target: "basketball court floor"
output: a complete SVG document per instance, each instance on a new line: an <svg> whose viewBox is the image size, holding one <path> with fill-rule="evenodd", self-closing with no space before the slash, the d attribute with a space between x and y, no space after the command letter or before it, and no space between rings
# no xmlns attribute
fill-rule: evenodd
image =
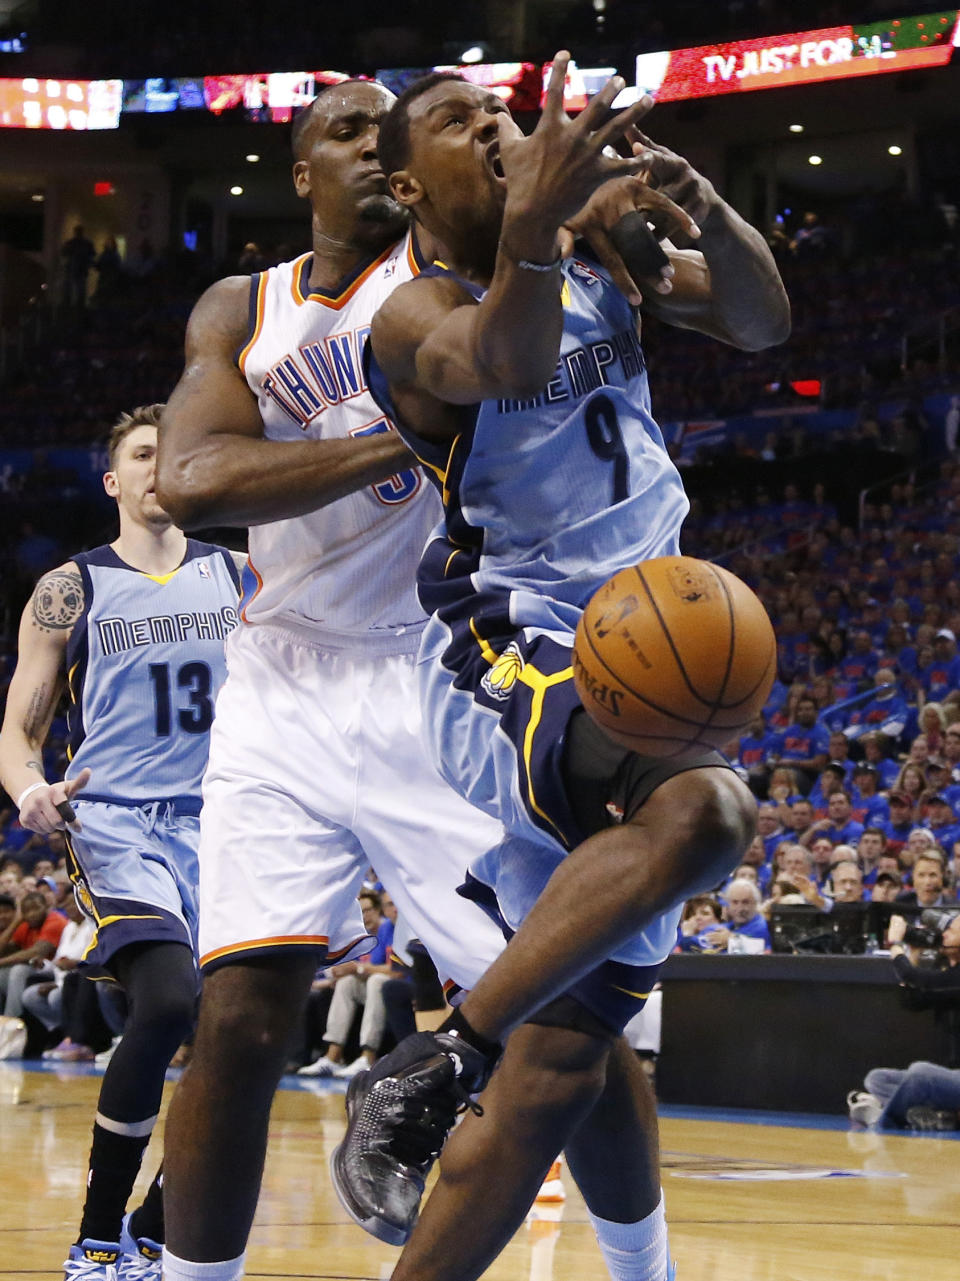
<svg viewBox="0 0 960 1281"><path fill-rule="evenodd" d="M902 1135L854 1130L845 1118L664 1108L662 1114L664 1184L679 1281L956 1281L960 1263L960 1142L953 1136ZM55 1278L76 1229L100 1071L85 1065L0 1064L0 1281ZM326 1161L343 1128L342 1084L285 1079L274 1108L265 1186L248 1253L248 1277L287 1281L386 1281L399 1251L374 1241L347 1220L329 1186ZM579 1195L565 1176L568 1197L562 1207L546 1207L519 1234L486 1275L493 1281L600 1281L607 1276ZM161 1126L151 1145L140 1186L145 1188L160 1152ZM170 1073L165 1106L176 1074Z"/></svg>

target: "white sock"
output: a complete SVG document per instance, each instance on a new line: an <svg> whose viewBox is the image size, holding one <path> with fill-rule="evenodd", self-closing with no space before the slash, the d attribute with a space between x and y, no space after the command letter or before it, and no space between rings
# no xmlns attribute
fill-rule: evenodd
<svg viewBox="0 0 960 1281"><path fill-rule="evenodd" d="M613 1281L667 1281L668 1249L663 1195L658 1205L646 1218L634 1223L618 1223L590 1214L600 1248Z"/></svg>
<svg viewBox="0 0 960 1281"><path fill-rule="evenodd" d="M164 1281L239 1281L244 1276L245 1252L235 1259L218 1262L193 1262L179 1258L163 1247L162 1272Z"/></svg>

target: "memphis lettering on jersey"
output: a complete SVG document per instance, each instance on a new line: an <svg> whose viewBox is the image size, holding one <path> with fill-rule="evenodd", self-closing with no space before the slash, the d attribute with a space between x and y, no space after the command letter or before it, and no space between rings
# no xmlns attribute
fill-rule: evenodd
<svg viewBox="0 0 960 1281"><path fill-rule="evenodd" d="M239 623L239 614L233 606L225 606L217 611L196 611L154 616L133 620L116 617L95 620L103 654L108 656L138 647L179 643L188 639L222 641Z"/></svg>
<svg viewBox="0 0 960 1281"><path fill-rule="evenodd" d="M498 413L505 414L520 412L563 401L582 399L604 385L622 385L641 374L645 368L645 360L638 336L632 327L615 333L610 339L587 345L561 355L555 376L539 396L526 400L498 400Z"/></svg>
<svg viewBox="0 0 960 1281"><path fill-rule="evenodd" d="M362 367L362 353L371 328L367 325L303 344L295 353L289 353L276 362L261 379L261 388L296 425L305 430L311 421L326 409L358 396L367 390Z"/></svg>

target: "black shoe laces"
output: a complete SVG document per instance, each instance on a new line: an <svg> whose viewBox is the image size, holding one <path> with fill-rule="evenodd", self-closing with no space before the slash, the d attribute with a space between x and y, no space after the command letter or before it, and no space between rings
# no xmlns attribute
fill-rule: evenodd
<svg viewBox="0 0 960 1281"><path fill-rule="evenodd" d="M474 1100L456 1077L442 1092L438 1091L430 1099L404 1099L400 1119L395 1121L386 1148L402 1164L425 1174L438 1156L458 1115L468 1110L479 1116L483 1115L483 1107Z"/></svg>

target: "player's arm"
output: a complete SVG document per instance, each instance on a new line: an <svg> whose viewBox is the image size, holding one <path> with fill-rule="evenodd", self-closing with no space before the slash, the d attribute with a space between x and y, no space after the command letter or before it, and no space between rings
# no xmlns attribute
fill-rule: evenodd
<svg viewBox="0 0 960 1281"><path fill-rule="evenodd" d="M80 772L75 779L46 784L41 752L64 684L64 662L69 633L84 609L83 581L74 562L69 562L41 577L22 615L18 638L18 662L10 684L0 739L0 783L18 806L23 827L45 835L65 825L56 808L83 787L90 776L88 769Z"/></svg>
<svg viewBox="0 0 960 1281"><path fill-rule="evenodd" d="M668 323L700 331L744 350L759 350L784 342L790 334L790 306L776 263L763 236L718 195L712 184L679 155L657 144L637 130L634 151L647 159L646 182L689 215L700 230L696 250L681 250L665 243L675 273L669 294L646 293L646 308Z"/></svg>
<svg viewBox="0 0 960 1281"><path fill-rule="evenodd" d="M249 526L302 515L385 478L411 461L411 455L394 431L344 439L281 442L266 440L259 407L234 359L248 337L249 277L232 277L212 285L196 304L187 326L185 369L164 410L157 468L158 501L183 529L210 524Z"/></svg>

